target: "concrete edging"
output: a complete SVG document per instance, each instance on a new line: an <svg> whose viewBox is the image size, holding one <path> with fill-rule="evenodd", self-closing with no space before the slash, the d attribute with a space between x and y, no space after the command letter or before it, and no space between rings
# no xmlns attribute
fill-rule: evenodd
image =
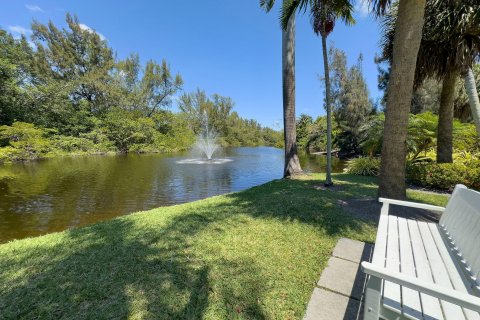
<svg viewBox="0 0 480 320"><path fill-rule="evenodd" d="M366 281L365 275L360 269L360 261L370 261L373 250L373 245L358 241L345 238L341 238L337 243L328 263L314 289L305 314L303 320L353 320L362 319L363 311L363 294Z"/></svg>

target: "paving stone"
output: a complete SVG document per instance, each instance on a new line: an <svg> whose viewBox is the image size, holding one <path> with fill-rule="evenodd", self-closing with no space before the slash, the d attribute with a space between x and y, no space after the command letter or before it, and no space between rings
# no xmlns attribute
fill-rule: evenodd
<svg viewBox="0 0 480 320"><path fill-rule="evenodd" d="M337 243L337 244L332 255L336 257L359 263L362 261L369 261L373 247L371 244L367 244L363 242L358 241L345 238L341 238Z"/></svg>
<svg viewBox="0 0 480 320"><path fill-rule="evenodd" d="M362 296L365 280L366 279L365 275L361 270L359 264L334 257L331 257L328 262L328 265L323 272L317 285L324 288L340 293L346 296L355 298L360 300Z"/></svg>
<svg viewBox="0 0 480 320"><path fill-rule="evenodd" d="M321 289L315 288L308 304L304 319L305 320L361 320L363 311L360 301L352 299L336 293Z"/></svg>

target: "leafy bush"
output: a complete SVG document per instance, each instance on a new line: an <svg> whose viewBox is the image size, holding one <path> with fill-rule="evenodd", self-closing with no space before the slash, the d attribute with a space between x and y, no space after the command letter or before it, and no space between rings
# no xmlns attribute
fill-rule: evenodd
<svg viewBox="0 0 480 320"><path fill-rule="evenodd" d="M30 160L58 155L62 155L80 153L96 153L101 152L116 151L115 147L108 139L106 135L98 131L93 131L80 137L59 135L56 130L40 128L30 123L16 122L9 126L0 126L0 162L8 162Z"/></svg>
<svg viewBox="0 0 480 320"><path fill-rule="evenodd" d="M428 112L416 115L411 115L409 116L407 145L408 157L410 160L414 160L424 158L428 152L434 150L436 145L436 134L438 123L438 116Z"/></svg>
<svg viewBox="0 0 480 320"><path fill-rule="evenodd" d="M120 152L127 153L134 144L149 144L153 142L154 136L157 132L154 128L155 124L153 120L149 118L137 117L123 110L117 110L108 114L104 122L106 135L113 142Z"/></svg>
<svg viewBox="0 0 480 320"><path fill-rule="evenodd" d="M45 137L49 132L46 130L40 128L36 128L33 124L21 122L16 122L9 126L0 126L0 138L5 146L2 151L0 160L4 161L8 160L13 161L32 159L38 158L48 153L52 148L49 140Z"/></svg>
<svg viewBox="0 0 480 320"><path fill-rule="evenodd" d="M114 152L118 150L116 148L112 141L109 140L107 136L101 129L97 128L92 131L87 133L80 134L80 137L83 138L90 140L94 144L94 148L96 152Z"/></svg>
<svg viewBox="0 0 480 320"><path fill-rule="evenodd" d="M90 150L94 149L94 144L92 141L85 138L81 138L69 136L57 136L53 143L54 146L62 151L67 152L86 152Z"/></svg>
<svg viewBox="0 0 480 320"><path fill-rule="evenodd" d="M468 166L463 163L444 163L440 164L434 163L426 163L413 165L408 168L407 177L414 184L426 187L444 190L452 190L456 184L463 184L471 188L479 190L480 188L480 162L471 162Z"/></svg>
<svg viewBox="0 0 480 320"><path fill-rule="evenodd" d="M352 159L347 162L347 166L345 172L350 174L366 176L378 176L380 169L380 158L370 157L361 157Z"/></svg>

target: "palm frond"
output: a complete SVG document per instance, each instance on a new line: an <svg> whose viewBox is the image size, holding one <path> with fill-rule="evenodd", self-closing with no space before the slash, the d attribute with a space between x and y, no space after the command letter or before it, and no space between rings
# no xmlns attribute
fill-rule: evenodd
<svg viewBox="0 0 480 320"><path fill-rule="evenodd" d="M378 17L383 16L387 13L392 4L392 0L370 0L369 3L369 8L372 8L372 12Z"/></svg>
<svg viewBox="0 0 480 320"><path fill-rule="evenodd" d="M480 24L480 3L476 0L449 1L439 0L427 0L422 38L417 60L415 86L420 85L426 77L441 79L449 72L455 70L461 72L473 64L480 55L480 28L476 29ZM381 43L384 58L391 61L397 13L396 7L394 4L384 18L382 23L383 35Z"/></svg>
<svg viewBox="0 0 480 320"><path fill-rule="evenodd" d="M268 12L273 8L275 1L276 0L260 0L260 7L262 8L267 12Z"/></svg>
<svg viewBox="0 0 480 320"><path fill-rule="evenodd" d="M308 5L310 0L284 0L281 8L280 15L280 21L282 29L284 30L287 28L288 22L292 15L293 15L298 11L306 10L305 9Z"/></svg>

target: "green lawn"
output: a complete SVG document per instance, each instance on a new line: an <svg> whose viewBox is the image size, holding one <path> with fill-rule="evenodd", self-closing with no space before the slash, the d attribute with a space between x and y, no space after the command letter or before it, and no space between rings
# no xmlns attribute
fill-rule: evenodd
<svg viewBox="0 0 480 320"><path fill-rule="evenodd" d="M338 174L333 176L339 188L335 192L315 189L323 176L317 175L297 180L278 180L242 192L219 196L195 202L134 214L84 228L8 243L0 246L0 319L65 318L90 319L279 319L301 319L312 290L338 239L344 237L373 242L375 237L375 224L360 220L343 211L338 203L339 199L375 197L377 187L374 179ZM446 196L433 196L411 191L408 197L436 204L445 204Z"/></svg>

